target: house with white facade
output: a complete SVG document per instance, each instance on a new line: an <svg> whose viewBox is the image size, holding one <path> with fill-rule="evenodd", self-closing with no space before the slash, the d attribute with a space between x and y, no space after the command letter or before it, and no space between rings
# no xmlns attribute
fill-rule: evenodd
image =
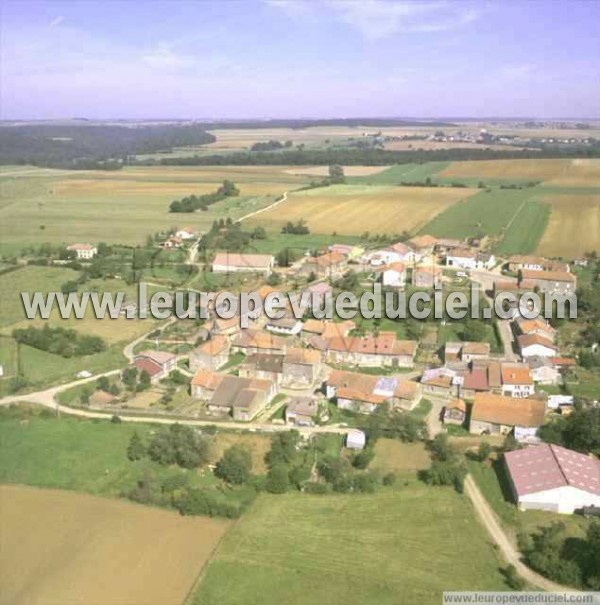
<svg viewBox="0 0 600 605"><path fill-rule="evenodd" d="M97 247L91 244L85 243L76 243L67 247L67 251L75 251L78 259L92 259L98 253Z"/></svg>
<svg viewBox="0 0 600 605"><path fill-rule="evenodd" d="M485 269L489 270L497 263L494 255L465 248L450 251L446 256L446 265L450 267L454 267L468 270Z"/></svg>
<svg viewBox="0 0 600 605"><path fill-rule="evenodd" d="M522 335L517 338L517 340L521 356L525 359L533 356L552 357L557 354L558 349L551 340L536 334L529 335Z"/></svg>
<svg viewBox="0 0 600 605"><path fill-rule="evenodd" d="M545 444L505 453L504 459L513 494L520 510L542 510L565 514L571 514L584 507L600 507L600 460L592 456L573 451L556 445Z"/></svg>

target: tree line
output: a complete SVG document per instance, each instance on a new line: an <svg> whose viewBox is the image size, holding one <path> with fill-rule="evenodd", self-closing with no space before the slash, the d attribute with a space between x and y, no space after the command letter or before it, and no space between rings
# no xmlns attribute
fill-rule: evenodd
<svg viewBox="0 0 600 605"><path fill-rule="evenodd" d="M174 200L169 207L169 212L174 213L191 213L199 210L206 211L210 205L223 200L229 197L234 197L239 195L239 190L232 181L225 179L222 184L215 192L198 196L192 195L183 198L179 200Z"/></svg>
<svg viewBox="0 0 600 605"><path fill-rule="evenodd" d="M76 330L45 325L42 329L31 326L27 328L13 330L12 335L17 343L27 345L43 351L59 355L66 358L77 356L91 355L106 350L106 344L103 339L97 336L79 334Z"/></svg>

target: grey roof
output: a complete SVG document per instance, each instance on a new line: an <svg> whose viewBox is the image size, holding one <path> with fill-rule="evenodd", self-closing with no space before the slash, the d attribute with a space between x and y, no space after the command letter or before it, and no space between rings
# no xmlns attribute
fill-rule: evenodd
<svg viewBox="0 0 600 605"><path fill-rule="evenodd" d="M284 356L282 355L275 355L260 353L252 354L247 357L243 364L244 367L252 367L255 371L270 372L282 373Z"/></svg>

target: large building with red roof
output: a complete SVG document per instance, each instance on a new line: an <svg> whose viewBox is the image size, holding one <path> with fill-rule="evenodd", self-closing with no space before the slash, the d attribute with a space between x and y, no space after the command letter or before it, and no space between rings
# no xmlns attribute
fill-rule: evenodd
<svg viewBox="0 0 600 605"><path fill-rule="evenodd" d="M545 510L565 514L571 514L584 507L600 507L600 462L597 458L554 445L545 444L506 453L504 457L513 493L519 507L524 510L531 509Z"/></svg>

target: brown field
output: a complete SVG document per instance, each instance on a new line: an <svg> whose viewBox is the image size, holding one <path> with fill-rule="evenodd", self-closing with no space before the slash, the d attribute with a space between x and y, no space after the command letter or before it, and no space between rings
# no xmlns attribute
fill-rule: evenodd
<svg viewBox="0 0 600 605"><path fill-rule="evenodd" d="M522 159L518 160L503 160L455 162L436 176L443 178L461 178L526 179L546 181L546 184L554 184L592 187L600 184L600 160L590 159Z"/></svg>
<svg viewBox="0 0 600 605"><path fill-rule="evenodd" d="M397 440L382 438L377 441L374 449L375 453L375 457L370 465L371 469L383 472L412 472L429 468L430 464L430 457L423 443L403 443Z"/></svg>
<svg viewBox="0 0 600 605"><path fill-rule="evenodd" d="M273 228L279 228L288 221L305 220L314 233L362 234L368 230L371 234L384 233L399 233L403 231L417 231L439 213L451 205L473 194L475 190L442 188L433 189L405 187L340 185L330 187L325 190L315 189L291 194L286 202L249 220L249 223L262 225Z"/></svg>
<svg viewBox="0 0 600 605"><path fill-rule="evenodd" d="M368 176L379 173L389 168L389 166L344 166L344 172L346 176ZM311 167L290 168L285 170L285 174L316 176L329 176L329 166L313 166Z"/></svg>
<svg viewBox="0 0 600 605"><path fill-rule="evenodd" d="M212 449L212 455L213 463L216 463L221 457L225 450L234 445L241 445L249 449L252 453L253 469L254 473L262 474L267 472L267 467L265 463L265 455L270 451L271 445L271 440L269 436L256 434L246 434L219 432L215 437Z"/></svg>
<svg viewBox="0 0 600 605"><path fill-rule="evenodd" d="M1 604L12 605L105 605L109 603L156 605L178 605L184 601L200 572L229 526L230 522L201 517L187 518L171 512L80 494L19 486L0 486L0 495L2 514L0 518L0 568L2 572Z"/></svg>
<svg viewBox="0 0 600 605"><path fill-rule="evenodd" d="M536 252L549 257L557 257L574 258L587 252L594 251L600 252L600 195L579 195L561 195L545 197L543 201L550 204L552 209L548 224Z"/></svg>

